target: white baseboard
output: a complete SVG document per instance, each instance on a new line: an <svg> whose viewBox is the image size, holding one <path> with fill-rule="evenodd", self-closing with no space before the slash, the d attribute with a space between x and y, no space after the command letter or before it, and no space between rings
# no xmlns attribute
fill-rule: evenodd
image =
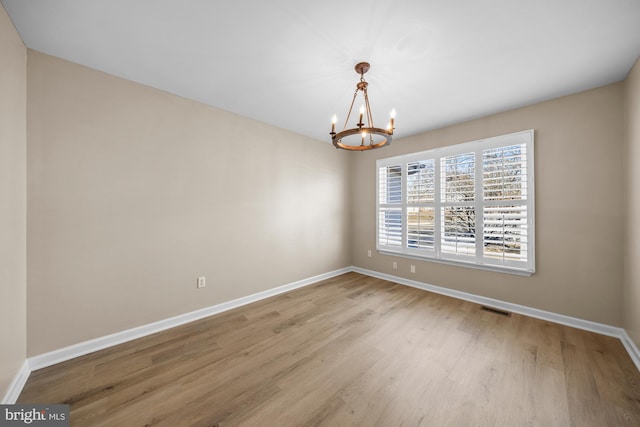
<svg viewBox="0 0 640 427"><path fill-rule="evenodd" d="M619 338L638 369L640 371L640 352L624 329L520 305L407 279L353 266L315 276L251 295L166 319L80 343L29 358L16 376L9 389L3 403L13 403L18 397L28 378L31 371L39 369L158 332L194 321L299 288L349 272L355 272L400 284L473 302L548 321L613 337Z"/></svg>
<svg viewBox="0 0 640 427"><path fill-rule="evenodd" d="M116 345L194 321L245 305L324 280L349 272L352 269L348 267L301 280L271 289L201 309L148 324L76 344L46 353L28 358L28 367L32 371L46 367Z"/></svg>
<svg viewBox="0 0 640 427"><path fill-rule="evenodd" d="M640 372L640 352L624 329L555 313L525 306L442 287L357 267L352 267L352 271L400 284L480 304L524 315L559 324L614 337L620 339L635 365Z"/></svg>
<svg viewBox="0 0 640 427"><path fill-rule="evenodd" d="M622 334L621 338L622 343L629 354L635 365L640 371L640 351L634 342L630 337L626 331L626 330L622 329Z"/></svg>
<svg viewBox="0 0 640 427"><path fill-rule="evenodd" d="M28 365L27 361L25 361L11 383L1 403L4 404L14 404L17 400L28 379L31 372Z"/></svg>
<svg viewBox="0 0 640 427"><path fill-rule="evenodd" d="M352 271L416 288L488 306L544 320L606 335L619 338L621 337L621 329L607 325L537 309L486 297L416 281L353 266Z"/></svg>

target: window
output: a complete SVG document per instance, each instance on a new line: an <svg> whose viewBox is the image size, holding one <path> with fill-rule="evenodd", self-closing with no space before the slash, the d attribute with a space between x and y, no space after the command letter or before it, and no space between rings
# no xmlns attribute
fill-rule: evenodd
<svg viewBox="0 0 640 427"><path fill-rule="evenodd" d="M534 252L534 205L533 130L501 136L377 161L377 248L379 252L389 253L521 274L531 274L535 271Z"/></svg>

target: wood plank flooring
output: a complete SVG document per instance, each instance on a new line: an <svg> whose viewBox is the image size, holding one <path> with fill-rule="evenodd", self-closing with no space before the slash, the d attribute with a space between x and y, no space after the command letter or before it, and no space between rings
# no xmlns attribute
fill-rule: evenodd
<svg viewBox="0 0 640 427"><path fill-rule="evenodd" d="M640 426L640 375L618 339L570 328L515 314L507 317L481 310L478 305L353 273L347 274L304 288L34 372L18 400L22 403L70 403L72 426L546 426Z"/></svg>

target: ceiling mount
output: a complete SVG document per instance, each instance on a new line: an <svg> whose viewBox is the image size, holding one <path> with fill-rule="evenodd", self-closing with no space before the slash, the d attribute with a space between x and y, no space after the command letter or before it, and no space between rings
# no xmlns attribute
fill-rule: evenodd
<svg viewBox="0 0 640 427"><path fill-rule="evenodd" d="M366 73L370 68L370 64L367 62L361 62L357 64L356 63L355 69L358 74L362 75Z"/></svg>
<svg viewBox="0 0 640 427"><path fill-rule="evenodd" d="M377 128L374 125L368 95L368 84L364 78L364 74L369 71L371 65L367 62L361 62L355 65L355 70L360 76L360 81L357 83L355 92L342 131L336 133L335 126L338 118L334 115L332 121L331 135L333 144L337 148L354 151L362 151L390 145L392 138L394 128L395 114L395 110L392 110L390 120L387 129ZM353 128L348 129L347 125L353 109L353 107L359 92L363 92L364 103L360 108L359 120ZM348 138L356 135L360 135L361 139L355 138ZM366 116L366 127L364 120Z"/></svg>

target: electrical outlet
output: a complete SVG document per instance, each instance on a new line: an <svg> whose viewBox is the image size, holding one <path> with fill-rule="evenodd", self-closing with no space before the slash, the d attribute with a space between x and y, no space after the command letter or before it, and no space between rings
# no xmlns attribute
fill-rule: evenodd
<svg viewBox="0 0 640 427"><path fill-rule="evenodd" d="M392 266L393 264L393 269L397 269L397 263L398 262L394 261L393 262Z"/></svg>
<svg viewBox="0 0 640 427"><path fill-rule="evenodd" d="M198 276L197 283L197 288L202 288L206 287L206 278L203 276L199 277Z"/></svg>
<svg viewBox="0 0 640 427"><path fill-rule="evenodd" d="M372 257L372 250L369 249L367 253L368 255L368 257Z"/></svg>
<svg viewBox="0 0 640 427"><path fill-rule="evenodd" d="M415 273L416 272L415 265L410 265L410 271L411 273Z"/></svg>

